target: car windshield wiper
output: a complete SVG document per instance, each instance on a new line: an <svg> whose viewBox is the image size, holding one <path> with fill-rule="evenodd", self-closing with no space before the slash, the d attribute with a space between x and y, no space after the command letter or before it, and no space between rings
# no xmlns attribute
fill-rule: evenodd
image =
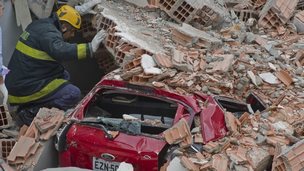
<svg viewBox="0 0 304 171"><path fill-rule="evenodd" d="M99 122L97 121L88 121L84 120L84 121L77 122L79 123L77 124L84 125L94 126L93 127L99 128L104 131L106 138L108 138L112 140L113 139L114 139L112 135L109 133L108 134L108 129L103 125Z"/></svg>
<svg viewBox="0 0 304 171"><path fill-rule="evenodd" d="M122 119L112 118L97 117L99 118L95 119L102 123L115 129L116 130L124 132L128 134L135 135L140 135L141 133L141 123L138 121L130 121Z"/></svg>
<svg viewBox="0 0 304 171"><path fill-rule="evenodd" d="M95 118L88 118L79 122L80 123L88 125L90 125L103 129L108 135L108 130L112 130L124 132L131 135L140 135L141 133L141 123L138 121L129 121L122 119L114 118L110 118L99 117ZM99 126L100 125L102 126Z"/></svg>
<svg viewBox="0 0 304 171"><path fill-rule="evenodd" d="M114 139L111 134L108 133L109 130L113 130L123 132L132 135L141 135L152 138L159 139L163 139L162 137L158 135L154 135L146 134L141 132L141 123L138 121L130 121L122 119L115 118L111 118L97 117L98 118L83 120L77 123L79 123L80 124L93 126L102 129L105 133L107 138L112 139ZM110 128L110 129L108 128L109 126Z"/></svg>

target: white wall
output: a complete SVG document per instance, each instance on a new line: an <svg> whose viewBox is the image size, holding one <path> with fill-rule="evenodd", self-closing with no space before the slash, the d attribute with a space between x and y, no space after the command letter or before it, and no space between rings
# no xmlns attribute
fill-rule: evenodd
<svg viewBox="0 0 304 171"><path fill-rule="evenodd" d="M21 27L18 27L16 23L16 19L14 9L12 5L11 0L5 0L5 6L4 13L2 17L0 17L0 24L2 29L3 43L3 63L6 67L10 59L20 34L22 33L22 31Z"/></svg>

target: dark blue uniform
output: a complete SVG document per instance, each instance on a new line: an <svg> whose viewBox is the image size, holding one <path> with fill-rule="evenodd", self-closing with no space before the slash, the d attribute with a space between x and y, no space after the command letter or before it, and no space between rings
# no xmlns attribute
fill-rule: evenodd
<svg viewBox="0 0 304 171"><path fill-rule="evenodd" d="M8 66L10 70L9 74L6 76L5 83L9 92L9 103L12 105L19 105L19 112L22 110L33 110L32 113L31 119L36 115L36 111L41 107L56 107L63 110L73 107L80 100L80 90L75 86L68 82L68 74L60 62L68 60L77 60L86 58L92 56L89 44L76 44L65 42L60 29L60 23L57 15L52 15L50 18L33 21L21 35ZM31 120L25 123L29 125Z"/></svg>

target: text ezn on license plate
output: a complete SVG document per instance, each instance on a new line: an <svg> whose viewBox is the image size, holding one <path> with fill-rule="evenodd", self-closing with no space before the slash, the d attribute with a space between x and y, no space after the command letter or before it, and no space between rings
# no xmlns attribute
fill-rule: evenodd
<svg viewBox="0 0 304 171"><path fill-rule="evenodd" d="M118 168L120 164L119 162L110 162L99 158L93 157L93 170L100 171L116 171Z"/></svg>

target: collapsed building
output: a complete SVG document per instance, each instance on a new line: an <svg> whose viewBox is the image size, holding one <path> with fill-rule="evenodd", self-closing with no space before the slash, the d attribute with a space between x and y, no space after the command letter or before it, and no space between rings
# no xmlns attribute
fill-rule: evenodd
<svg viewBox="0 0 304 171"><path fill-rule="evenodd" d="M95 9L101 12L92 19L93 25L97 30L103 29L108 32L105 45L114 58L113 63L118 65L119 69L112 72L107 77L114 79L122 80L141 85L149 85L185 94L201 91L207 94L217 94L226 95L242 101L249 92L253 92L261 98L267 105L267 109L257 113L245 113L239 118L227 112L225 117L227 127L230 132L229 136L220 141L204 144L201 153L193 154L184 148L180 148L180 156L167 163L163 168L164 170L174 168L172 163L179 163L188 170L263 170L271 168L275 170L298 170L303 167L302 152L286 157L289 150L301 148L303 133L303 124L299 123L304 120L303 111L303 60L301 46L302 42L301 29L302 22L300 9L301 3L296 0L286 1L280 0L258 1L232 1L218 2L182 0L161 0L151 4L159 8L147 9L123 5L118 5L114 2L102 3ZM152 70L144 67L145 58L152 58L154 62ZM193 133L194 143L201 143L200 133ZM102 67L102 54L99 57ZM283 148L287 151L281 152Z"/></svg>
<svg viewBox="0 0 304 171"><path fill-rule="evenodd" d="M175 129L186 132L179 134L185 136L173 139L167 136L175 127L164 132L164 139L171 144L178 144L184 139L194 138L186 146L184 145L175 151L176 156L167 162L161 169L166 170L246 170L302 170L304 166L303 156L304 118L304 67L303 35L303 2L298 0L248 0L244 1L232 0L210 0L206 1L196 0L158 0L146 2L129 0L128 2L122 1L104 1L95 7L96 15L88 15L83 17L83 25L79 33L89 42L99 30L104 30L108 33L103 45L112 56L103 56L105 49L101 48L97 51L96 58L99 66L108 72L107 79L122 80L133 84L153 86L182 94L201 92L208 94L223 95L242 101L251 93L257 95L265 104L265 110L236 116L227 111L224 116L229 133L225 138L204 144L201 133L196 129L190 130L186 127ZM3 148L2 157L16 164L16 150L12 150L17 141L10 139L2 142ZM31 126L33 130L29 130L31 146L22 157L29 157L39 148L40 144L36 144L35 126ZM62 123L63 117L55 125L48 128L54 135L53 128L59 129L57 125ZM193 152L189 147L199 144L202 150ZM19 140L26 141L26 132ZM176 124L177 127L184 124Z"/></svg>

